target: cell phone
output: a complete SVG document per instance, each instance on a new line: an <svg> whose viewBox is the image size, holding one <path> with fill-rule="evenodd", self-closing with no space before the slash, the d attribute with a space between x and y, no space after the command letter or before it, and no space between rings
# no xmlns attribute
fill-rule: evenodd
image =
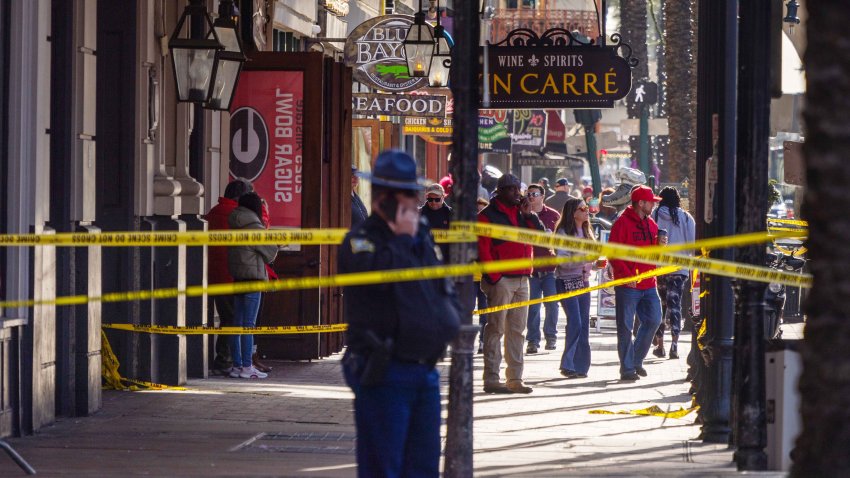
<svg viewBox="0 0 850 478"><path fill-rule="evenodd" d="M384 198L379 204L380 209L389 221L394 222L397 216L398 205L398 201L394 194L387 194Z"/></svg>

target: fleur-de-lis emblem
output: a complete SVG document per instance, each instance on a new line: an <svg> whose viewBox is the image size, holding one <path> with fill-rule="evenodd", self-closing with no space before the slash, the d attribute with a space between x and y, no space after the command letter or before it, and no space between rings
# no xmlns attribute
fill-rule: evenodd
<svg viewBox="0 0 850 478"><path fill-rule="evenodd" d="M528 61L531 66L534 67L541 61L535 57L537 56L533 54L532 57L530 57Z"/></svg>

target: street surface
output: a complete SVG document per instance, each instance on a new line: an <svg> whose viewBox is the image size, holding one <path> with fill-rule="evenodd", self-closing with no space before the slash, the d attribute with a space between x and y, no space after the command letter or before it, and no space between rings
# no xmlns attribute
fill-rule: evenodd
<svg viewBox="0 0 850 478"><path fill-rule="evenodd" d="M351 394L342 381L338 354L326 359L312 362L276 362L268 380L253 381L223 378L190 381L186 392L104 392L102 411L89 418L65 419L34 436L8 440L41 474L73 476L270 476L331 477L356 476ZM634 410L656 405L667 411L690 405L685 359L690 347L689 335L683 335L680 360L657 359L651 355L646 366L649 376L633 383L619 383L615 333L612 328L603 328L601 333L591 332L593 362L588 379L565 379L557 373L562 347L527 357L525 376L535 390L531 395L485 395L481 390L481 355L475 358L475 476L736 476L731 451L724 445L704 444L696 439L700 428L693 424L694 412L680 419L645 416L589 414L589 410ZM0 476L24 476L8 457L0 454ZM784 476L773 472L758 476ZM563 331L563 314L558 328Z"/></svg>

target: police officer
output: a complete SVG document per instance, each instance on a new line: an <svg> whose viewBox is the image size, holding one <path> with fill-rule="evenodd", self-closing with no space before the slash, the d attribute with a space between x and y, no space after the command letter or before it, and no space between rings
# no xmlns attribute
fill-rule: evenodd
<svg viewBox="0 0 850 478"><path fill-rule="evenodd" d="M442 358L447 344L459 330L460 308L451 281L446 278L345 287L344 308L349 327L347 339L348 348L343 359L343 373L355 396L354 404L357 435L358 476L439 476L440 440L440 406L439 375L434 365ZM417 193L423 188L417 176L415 160L405 152L389 149L378 156L371 174L359 173L372 184L372 213L362 224L347 235L339 251L339 271L349 273L432 266L440 264L426 221L420 220Z"/></svg>

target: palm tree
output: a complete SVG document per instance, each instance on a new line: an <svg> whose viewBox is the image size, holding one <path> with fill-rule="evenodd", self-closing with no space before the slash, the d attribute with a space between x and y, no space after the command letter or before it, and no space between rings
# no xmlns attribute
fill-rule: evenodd
<svg viewBox="0 0 850 478"><path fill-rule="evenodd" d="M800 379L802 431L796 442L791 476L850 476L850 408L846 404L850 388L850 310L850 276L846 273L850 262L850 249L844 246L850 225L850 216L824 206L845 204L847 185L850 181L850 169L847 164L847 152L850 148L850 122L846 113L850 106L850 46L846 39L850 13L844 0L821 0L808 10L807 47L804 56L807 81L804 118L806 126L804 153L806 160L807 185L802 212L809 222L809 237L807 245L814 282L806 304L807 320L802 349L803 371Z"/></svg>
<svg viewBox="0 0 850 478"><path fill-rule="evenodd" d="M620 32L624 42L632 47L632 56L637 59L639 63L632 71L633 83L647 80L649 75L648 64L647 33L647 0L622 0L620 4L621 24ZM640 117L641 111L641 105L635 104L631 95L627 99L627 110L629 119L636 119ZM639 137L632 135L629 139L632 159L637 159L639 155Z"/></svg>
<svg viewBox="0 0 850 478"><path fill-rule="evenodd" d="M697 4L696 0L690 0L683 2L666 1L664 7L665 43L665 61L667 69L667 85L666 106L669 129L669 155L667 160L666 181L680 183L686 178L693 182L696 175L696 89L697 78L696 45L696 24Z"/></svg>
<svg viewBox="0 0 850 478"><path fill-rule="evenodd" d="M667 77L665 27L665 5L669 0L649 0L649 9L651 18L650 31L651 43L655 46L656 71L658 90L658 101L654 113L654 118L667 118ZM661 180L671 182L667 164L669 155L669 137L665 135L659 135L652 138L653 150L655 157L655 161L662 172Z"/></svg>

